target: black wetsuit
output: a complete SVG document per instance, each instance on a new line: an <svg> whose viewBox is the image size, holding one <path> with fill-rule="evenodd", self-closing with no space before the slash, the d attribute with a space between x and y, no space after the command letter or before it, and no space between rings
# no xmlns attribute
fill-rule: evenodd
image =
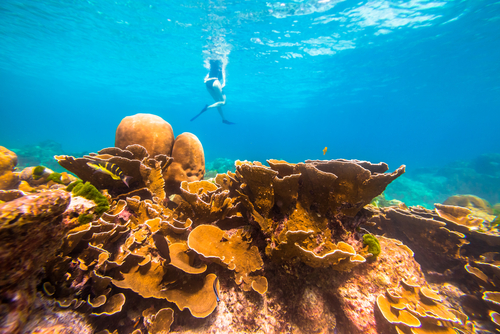
<svg viewBox="0 0 500 334"><path fill-rule="evenodd" d="M208 80L207 79L206 84L207 88L213 88L213 85L214 81L218 79L221 83L222 81L222 71L221 64L215 64L210 67L209 76L209 78L213 78Z"/></svg>

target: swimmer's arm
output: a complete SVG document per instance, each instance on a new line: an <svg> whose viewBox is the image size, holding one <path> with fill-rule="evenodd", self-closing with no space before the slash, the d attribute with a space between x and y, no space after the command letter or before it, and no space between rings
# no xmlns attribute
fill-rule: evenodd
<svg viewBox="0 0 500 334"><path fill-rule="evenodd" d="M209 78L209 74L208 73L204 79L204 83L206 83Z"/></svg>

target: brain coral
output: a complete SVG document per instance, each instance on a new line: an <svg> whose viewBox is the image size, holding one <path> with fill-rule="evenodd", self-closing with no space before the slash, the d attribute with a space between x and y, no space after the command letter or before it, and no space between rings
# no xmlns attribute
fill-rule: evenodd
<svg viewBox="0 0 500 334"><path fill-rule="evenodd" d="M182 181L195 181L203 179L205 172L205 161L203 148L201 143L195 135L190 133L181 133L175 140L172 153L173 162L169 168L164 174L166 187L169 192L178 192L178 190Z"/></svg>
<svg viewBox="0 0 500 334"><path fill-rule="evenodd" d="M124 149L129 145L138 144L144 147L149 153L152 158L159 154L171 155L172 149L174 142L174 135L171 125L160 117L152 114L137 114L135 115L125 117L120 123L116 131L115 142L115 146Z"/></svg>

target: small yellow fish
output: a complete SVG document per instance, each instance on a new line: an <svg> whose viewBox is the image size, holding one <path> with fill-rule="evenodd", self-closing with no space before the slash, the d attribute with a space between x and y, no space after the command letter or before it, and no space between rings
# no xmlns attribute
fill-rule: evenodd
<svg viewBox="0 0 500 334"><path fill-rule="evenodd" d="M325 155L327 151L327 147L326 146L323 150L323 155Z"/></svg>
<svg viewBox="0 0 500 334"><path fill-rule="evenodd" d="M108 163L110 162L99 161L95 161L95 163L88 162L87 165L92 168L96 170L96 172L101 172L109 175L115 180L122 180L128 188L129 186L129 182L132 177L130 176L125 176L122 170L116 164Z"/></svg>

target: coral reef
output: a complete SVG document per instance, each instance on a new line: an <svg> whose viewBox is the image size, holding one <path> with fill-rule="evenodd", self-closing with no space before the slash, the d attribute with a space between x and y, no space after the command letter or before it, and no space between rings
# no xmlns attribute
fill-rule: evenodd
<svg viewBox="0 0 500 334"><path fill-rule="evenodd" d="M463 267L469 276L470 282L468 286L468 294L461 296L461 300L464 311L471 321L475 328L479 328L495 332L500 331L500 321L499 323L500 311L500 254L496 252L488 252L475 257L468 257L468 263Z"/></svg>
<svg viewBox="0 0 500 334"><path fill-rule="evenodd" d="M317 267L334 265L338 270L343 270L365 261L364 257L356 253L356 248L361 248L361 241L349 240L352 232L365 218L361 209L375 197L381 194L387 185L404 172L404 165L391 174L383 174L389 168L384 164L375 165L367 162L354 160L308 161L298 164L291 164L281 161L269 160L270 167L244 162L236 162L237 167L236 174L231 179L231 188L238 184L238 189L233 190L245 196L245 201L253 217L267 238L266 254L276 261L298 259L313 267ZM352 241L352 245L345 241Z"/></svg>
<svg viewBox="0 0 500 334"><path fill-rule="evenodd" d="M401 280L400 284L396 287L387 288L385 292L378 295L376 304L379 312L383 318L395 328L398 333L447 333L454 334L459 330L462 332L472 332L472 327L470 323L466 324L467 316L458 310L448 308L441 303L442 299L438 291L433 290L414 281Z"/></svg>
<svg viewBox="0 0 500 334"><path fill-rule="evenodd" d="M357 266L350 272L344 272L338 277L336 277L334 282L329 288L332 294L336 295L342 310L349 321L345 326L349 329L351 333L387 333L375 317L375 303L377 295L395 284L402 279L406 279L423 284L425 280L419 264L414 260L412 251L398 240L377 236L380 242L381 252L375 261L371 261L361 266Z"/></svg>
<svg viewBox="0 0 500 334"><path fill-rule="evenodd" d="M158 172L163 173L173 160L165 155L157 155L154 159L150 157L147 151L141 145L130 145L124 150L115 147L101 150L98 154L92 153L81 158L76 158L69 156L55 156L56 160L65 168L79 177L84 182L89 182L98 189L107 189L113 195L126 193L130 193L131 189L138 191L145 189L153 185L158 177ZM88 164L97 162L107 162L116 165L122 170L124 174L130 177L129 187L120 180L115 180L111 176L104 173L98 172Z"/></svg>
<svg viewBox="0 0 500 334"><path fill-rule="evenodd" d="M428 333L495 333L500 329L500 276L499 263L500 230L491 206L484 200L470 196L453 197L431 210L384 199L383 191L406 171L404 165L389 174L387 164L353 160L307 161L295 164L269 159L267 166L259 162L235 161L235 168L215 175L211 180L203 180L205 165L202 145L195 135L186 133L178 136L171 152L150 152L139 143L140 136L121 147L108 148L82 157L56 156L58 163L82 179L71 183L69 174L57 173L43 166L26 168L20 175L19 189L0 191L0 273L0 325L2 331L21 332L179 333L199 332L226 333ZM90 167L97 162L107 166L115 165L132 178L128 184ZM119 125L121 133L148 133L143 129ZM150 136L143 144L159 148Z"/></svg>
<svg viewBox="0 0 500 334"><path fill-rule="evenodd" d="M183 133L177 137L174 146L172 157L162 154L157 154L153 159L143 146L136 144L130 145L123 149L116 147L108 148L101 150L96 154L92 153L81 158L76 158L69 156L54 156L60 165L76 175L85 182L89 182L98 189L108 189L111 195L130 193L131 189L149 188L151 184L155 183L155 179L161 178L164 185L164 190L171 194L178 193L181 182L186 181L194 181L203 179L205 170L203 148L197 137L189 133ZM114 178L105 173L98 172L91 166L97 162L103 164L107 163L118 166L130 180L127 185L118 178Z"/></svg>
<svg viewBox="0 0 500 334"><path fill-rule="evenodd" d="M495 219L493 209L489 202L477 196L471 195L455 195L446 199L443 203L445 205L457 206L466 208L471 211L471 215L491 221Z"/></svg>
<svg viewBox="0 0 500 334"><path fill-rule="evenodd" d="M182 181L197 181L203 179L205 172L205 161L203 148L201 143L197 137L190 133L183 133L176 137L173 147L172 154L173 162L169 168L164 174L166 189L170 192L177 192Z"/></svg>
<svg viewBox="0 0 500 334"><path fill-rule="evenodd" d="M40 295L33 303L29 316L23 329L23 333L40 334L93 334L93 329L88 320L83 315L78 312L67 310L61 310L52 300L45 298L40 298Z"/></svg>
<svg viewBox="0 0 500 334"><path fill-rule="evenodd" d="M40 265L50 258L57 248L57 243L49 242L51 239L60 241L64 235L64 228L62 228L62 215L69 205L71 196L66 191L48 191L37 195L27 195L0 205L0 241L1 271L0 284L3 288L15 284L33 274ZM41 259L34 257L34 253L43 256Z"/></svg>
<svg viewBox="0 0 500 334"><path fill-rule="evenodd" d="M2 332L11 333L17 333L25 322L35 298L35 287L38 283L37 276L41 271L44 263L53 257L60 246L67 231L78 224L77 217L86 210L86 206L76 200L73 202L70 194L63 190L51 190L25 196L21 191L17 196L3 197L6 203L0 204L0 296L2 300L2 306L0 310L0 328Z"/></svg>
<svg viewBox="0 0 500 334"><path fill-rule="evenodd" d="M151 156L153 158L160 154L170 156L172 155L172 150L174 143L174 134L171 125L160 117L152 114L138 114L123 118L116 130L115 142L115 146L122 149L126 149L130 145L137 144L143 146Z"/></svg>
<svg viewBox="0 0 500 334"><path fill-rule="evenodd" d="M4 147L0 146L0 190L4 190L16 188L19 182L19 177L14 171L17 164L17 155L13 152L9 150Z"/></svg>
<svg viewBox="0 0 500 334"><path fill-rule="evenodd" d="M18 174L21 181L19 187L21 190L32 191L36 190L32 188L35 188L40 190L49 188L56 183L59 184L66 185L77 180L77 178L72 175L65 172L60 173L54 172L50 169L43 166L38 166L36 167L27 167Z"/></svg>
<svg viewBox="0 0 500 334"><path fill-rule="evenodd" d="M460 308L465 315L459 317L457 312L453 312L460 320L439 320L443 323L450 321L454 323L447 328L455 327L462 332L474 332L479 329L483 333L494 333L500 328L496 323L496 304L489 300L490 293L494 295L499 282L498 278L496 253L500 245L500 231L497 225L481 217L489 216L485 213L490 209L484 200L469 196L452 198L448 203L456 203L475 208L481 207L483 211L472 211L466 207L440 204L435 204L435 210L428 210L421 207L399 208L394 207L373 209L379 212L372 216L370 223L375 223L370 229L401 240L414 250L417 261L422 265L428 281L437 284L449 283L459 284L463 292L452 297L448 302ZM428 331L437 330L419 317L417 321L411 317L423 313L409 308L410 316L403 312L404 316L412 319L413 325L398 325L399 332L409 332L403 328L423 326ZM378 306L392 311L386 314L392 324L403 324L395 307L383 302L385 306ZM393 297L384 297L398 303ZM414 327L413 332L418 332Z"/></svg>
<svg viewBox="0 0 500 334"><path fill-rule="evenodd" d="M269 161L270 168L258 163L236 162L236 173L218 174L214 183L206 181L182 181L179 194L167 197L168 193L139 192L140 183L130 187L130 194L118 194L111 197L112 207L100 218L70 231L60 251L45 267L44 291L62 307L89 312L94 316L96 329L112 329L104 319L113 313L118 331L152 330L151 319L159 318L168 324L172 314L174 331L186 319L185 309L195 318L210 318L220 303L229 308L231 304L222 291L234 286L244 291L252 291L269 303L286 305L289 299L299 300L304 309L313 312L295 323L291 318L279 316L274 312L266 312L271 319L280 318L282 328L298 327L305 332L329 331L335 323L335 317L321 294L310 289L285 297L270 293L263 254L274 260L278 277L290 276L281 266L323 268L331 278L331 269L346 272L372 255L362 241L362 235L355 228L367 219L368 212L362 208L384 190L387 184L404 172L404 166L389 174L384 174L388 166L360 161L334 160L291 164L281 161ZM153 161L157 167L161 163L142 153L142 161L133 159L144 165ZM86 166L81 161L64 158L62 162L72 166ZM107 149L123 156L130 150ZM319 310L311 305L311 299L322 302ZM113 159L104 152L99 152L99 159ZM240 303L249 297L240 296L234 302ZM120 312L125 306L129 312Z"/></svg>

